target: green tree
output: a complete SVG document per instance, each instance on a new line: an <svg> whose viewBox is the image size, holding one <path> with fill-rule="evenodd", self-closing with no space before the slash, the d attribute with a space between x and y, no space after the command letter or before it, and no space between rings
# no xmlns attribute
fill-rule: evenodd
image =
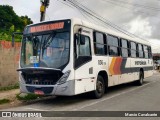
<svg viewBox="0 0 160 120"><path fill-rule="evenodd" d="M11 36L12 32L17 31L21 31L21 32L23 31L25 26L29 24L32 24L33 23L31 19L27 16L18 16L14 11L12 6L6 5L0 5L0 40L4 39L9 40L11 40ZM21 37L16 38L19 39L21 39Z"/></svg>
<svg viewBox="0 0 160 120"><path fill-rule="evenodd" d="M23 22L24 27L25 26L29 24L32 24L33 23L31 19L29 18L27 17L29 16L22 16L20 17Z"/></svg>
<svg viewBox="0 0 160 120"><path fill-rule="evenodd" d="M9 30L10 33L14 32L15 27L13 26L15 25L12 25Z"/></svg>

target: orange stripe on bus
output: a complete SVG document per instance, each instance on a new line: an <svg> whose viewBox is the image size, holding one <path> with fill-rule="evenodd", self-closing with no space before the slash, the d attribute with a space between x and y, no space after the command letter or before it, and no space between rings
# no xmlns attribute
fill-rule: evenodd
<svg viewBox="0 0 160 120"><path fill-rule="evenodd" d="M116 75L121 74L121 66L123 58L121 57L113 57L109 68L109 71L111 75Z"/></svg>
<svg viewBox="0 0 160 120"><path fill-rule="evenodd" d="M116 57L113 57L110 65L109 70L110 74L113 75L114 74L114 70L113 69L116 59Z"/></svg>
<svg viewBox="0 0 160 120"><path fill-rule="evenodd" d="M118 60L118 59L117 57L113 68L114 74L114 75L117 74L118 70L117 72L118 68L118 63L119 65Z"/></svg>
<svg viewBox="0 0 160 120"><path fill-rule="evenodd" d="M122 59L123 58L119 57L118 58L117 57L113 68L114 74L115 75L121 74L121 70L120 69L122 61Z"/></svg>

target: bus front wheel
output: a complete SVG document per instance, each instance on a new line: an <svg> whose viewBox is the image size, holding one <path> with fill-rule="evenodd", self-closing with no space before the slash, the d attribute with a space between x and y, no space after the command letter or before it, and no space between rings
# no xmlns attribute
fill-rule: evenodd
<svg viewBox="0 0 160 120"><path fill-rule="evenodd" d="M95 89L92 93L93 98L99 99L100 98L104 95L105 91L105 89L104 78L102 76L98 75L96 85L96 91Z"/></svg>

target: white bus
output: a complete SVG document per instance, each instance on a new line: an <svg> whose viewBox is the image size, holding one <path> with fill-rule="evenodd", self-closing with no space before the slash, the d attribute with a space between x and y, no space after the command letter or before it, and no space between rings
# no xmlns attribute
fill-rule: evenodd
<svg viewBox="0 0 160 120"><path fill-rule="evenodd" d="M21 51L20 66L18 70L19 72L20 91L23 93L31 93L48 95L65 96L70 96L90 92L94 98L101 98L104 94L108 87L130 82L136 81L138 85L143 85L143 79L152 75L153 73L153 64L152 57L151 48L150 44L146 41L139 39L130 37L126 35L115 32L84 21L79 19L68 19L66 20L61 20L45 22L30 25L26 27L23 33L23 37Z"/></svg>

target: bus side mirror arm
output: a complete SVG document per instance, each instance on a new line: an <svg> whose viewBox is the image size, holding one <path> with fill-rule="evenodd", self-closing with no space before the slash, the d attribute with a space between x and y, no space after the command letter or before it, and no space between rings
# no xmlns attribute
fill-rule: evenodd
<svg viewBox="0 0 160 120"><path fill-rule="evenodd" d="M78 40L78 34L74 34L74 56L77 60L78 56L77 48Z"/></svg>
<svg viewBox="0 0 160 120"><path fill-rule="evenodd" d="M12 47L14 47L14 45L15 39L14 41L15 34L23 35L23 33L21 32L13 32L12 35Z"/></svg>

